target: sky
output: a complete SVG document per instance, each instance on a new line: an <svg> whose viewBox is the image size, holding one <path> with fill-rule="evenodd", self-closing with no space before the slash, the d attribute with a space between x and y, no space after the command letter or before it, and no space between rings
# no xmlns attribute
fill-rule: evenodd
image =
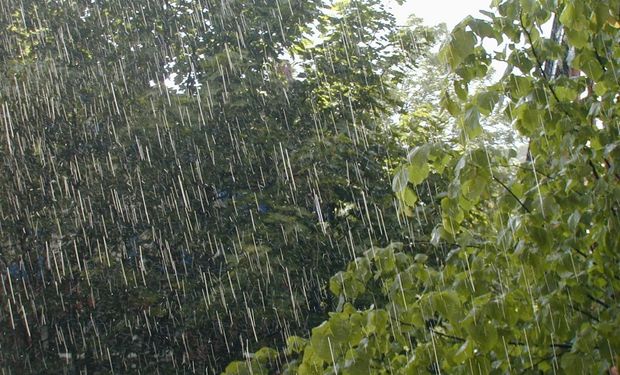
<svg viewBox="0 0 620 375"><path fill-rule="evenodd" d="M395 16L398 24L404 25L410 14L414 14L423 19L425 24L432 26L441 23L445 23L449 31L466 17L471 15L477 18L489 19L478 11L480 10L490 10L490 5L493 0L406 0L401 7L393 0L384 0L385 3ZM505 69L505 64L495 61L491 64L495 71L494 78L499 78ZM487 38L484 44L485 48L492 49L497 47L493 41Z"/></svg>
<svg viewBox="0 0 620 375"><path fill-rule="evenodd" d="M409 15L413 14L424 19L427 25L434 25L443 22L447 24L449 30L468 15L473 15L479 17L483 17L477 10L484 9L488 10L492 0L407 0L402 6L398 6L394 0L385 0L393 10L399 24L403 24Z"/></svg>

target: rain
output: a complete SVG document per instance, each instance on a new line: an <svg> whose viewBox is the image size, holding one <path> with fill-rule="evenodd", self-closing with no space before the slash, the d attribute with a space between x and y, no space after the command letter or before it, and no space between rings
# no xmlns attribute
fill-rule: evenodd
<svg viewBox="0 0 620 375"><path fill-rule="evenodd" d="M593 39L594 53L580 54L587 44L573 33L573 4L554 18L535 2L517 2L523 7L518 32L496 31L489 22L468 17L449 34L445 25L428 26L413 15L402 25L380 0L5 0L0 3L0 313L0 370L1 374L220 373L244 362L249 373L260 373L253 364L268 357L270 372L287 373L314 355L328 373L356 373L355 366L392 372L429 360L426 372L439 374L459 359L480 370L521 368L557 372L583 362L578 351L598 335L607 338L617 304L617 276L602 268L618 260L603 252L619 243L609 234L617 223L617 150L613 127L618 50L603 51L614 37ZM383 334L391 340L383 346L401 354L373 368L365 350ZM336 324L347 319L366 322L360 342L347 341ZM601 30L618 30L617 17L599 6L588 20ZM616 369L614 340L595 346L602 370ZM574 118L592 125L586 133L563 134ZM515 1L506 0L487 18L506 17ZM497 41L486 52L484 38ZM566 62L558 57L562 48L567 50ZM551 326L550 340L540 332ZM580 327L568 340L564 332Z"/></svg>
<svg viewBox="0 0 620 375"><path fill-rule="evenodd" d="M5 83L0 94L2 106L2 188L0 232L3 316L2 373L38 372L137 373L180 371L217 373L229 362L264 345L280 344L293 334L302 334L322 320L333 298L326 289L327 279L365 247L388 243L391 237L414 236L414 228L398 219L389 189L390 169L402 147L382 137L392 103L381 94L393 89L400 78L370 70L395 68L395 58L415 47L421 57L427 44L416 45L413 33L395 45L386 26L360 24L375 17L395 22L379 3L342 4L331 9L319 1L133 1L9 1L0 7L3 30L0 45ZM367 41L373 33L379 33L376 43ZM361 79L365 84L347 83L348 79Z"/></svg>

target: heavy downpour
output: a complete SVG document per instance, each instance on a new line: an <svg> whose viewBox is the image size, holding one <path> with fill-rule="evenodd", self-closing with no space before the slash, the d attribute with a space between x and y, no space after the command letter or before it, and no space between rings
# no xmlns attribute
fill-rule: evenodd
<svg viewBox="0 0 620 375"><path fill-rule="evenodd" d="M410 12L421 0L0 0L0 374L605 374L618 375L620 333L620 0L495 0L450 25L430 23ZM436 1L435 13L450 13L451 1Z"/></svg>

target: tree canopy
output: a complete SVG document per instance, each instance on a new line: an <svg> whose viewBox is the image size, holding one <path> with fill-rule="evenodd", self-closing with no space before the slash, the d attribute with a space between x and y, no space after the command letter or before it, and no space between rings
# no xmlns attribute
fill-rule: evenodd
<svg viewBox="0 0 620 375"><path fill-rule="evenodd" d="M49 1L44 5L35 0L3 2L0 73L7 84L0 87L2 163L0 209L1 312L0 365L18 372L105 371L138 372L204 368L213 373L222 370L229 361L263 345L281 345L290 333L302 334L321 321L332 302L325 288L330 275L345 265L359 247L388 243L408 231L398 223L390 190L390 169L404 158L404 151L385 129L391 115L401 104L396 91L406 69L429 50L434 34L422 27L410 31L394 28L394 20L378 1L339 2L334 5L317 1L124 1Z"/></svg>
<svg viewBox="0 0 620 375"><path fill-rule="evenodd" d="M619 142L620 0L495 0L481 18L467 17L449 33L415 20L401 28L379 0L148 1L6 0L0 7L0 89L0 169L0 369L9 373L205 372L236 374L287 373L313 374L450 373L602 373L617 365L620 342ZM498 136L499 123L508 123L525 142L528 154L523 158ZM488 76L497 61L507 68L497 79ZM432 47L445 38L437 54Z"/></svg>
<svg viewBox="0 0 620 375"><path fill-rule="evenodd" d="M330 291L341 301L326 321L312 329L310 338L290 337L283 351L263 349L243 362L235 362L226 369L231 374L279 369L284 373L316 374L321 373L434 373L467 374L533 373L602 374L617 363L619 340L619 223L618 122L620 3L616 1L495 1L483 19L468 17L455 27L439 55L455 73L454 94L444 93L443 105L456 120L461 133L461 147L447 147L442 141L413 145L406 162L395 174L392 187L407 214L416 215L425 208L417 202L415 191L429 177L441 175L449 182L440 194L441 223L434 228L431 241L436 245L445 244L451 249L439 265L429 264L425 250L394 243L387 247L371 247L330 279ZM475 140L484 134L480 119L500 108L518 131L530 141L527 160L515 160L510 153L495 151ZM475 89L468 88L473 80L485 77L493 61L503 61L508 67L498 81ZM495 39L502 48L497 51L486 50L481 43L487 38ZM554 35L544 36L544 26L555 20Z"/></svg>

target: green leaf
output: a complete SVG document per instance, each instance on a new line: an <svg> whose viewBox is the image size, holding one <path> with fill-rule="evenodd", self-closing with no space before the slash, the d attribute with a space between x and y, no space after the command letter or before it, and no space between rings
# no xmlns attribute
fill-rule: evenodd
<svg viewBox="0 0 620 375"><path fill-rule="evenodd" d="M562 356L560 361L562 369L563 369L565 374L570 375L580 375L585 373L586 365L585 361L588 360L578 353L567 353Z"/></svg>
<svg viewBox="0 0 620 375"><path fill-rule="evenodd" d="M406 205L410 206L414 206L417 202L418 198L415 192L409 187L407 187L404 192L403 200Z"/></svg>
<svg viewBox="0 0 620 375"><path fill-rule="evenodd" d="M332 313L329 320L329 324L333 334L334 342L332 342L332 345L337 344L349 344L349 340L352 328L348 318L345 314L341 313Z"/></svg>
<svg viewBox="0 0 620 375"><path fill-rule="evenodd" d="M409 154L408 157L409 164L408 169L408 177L409 181L415 185L417 185L424 181L427 177L429 173L430 169L429 170L428 160L431 147L427 143L427 145L415 147Z"/></svg>
<svg viewBox="0 0 620 375"><path fill-rule="evenodd" d="M570 216L568 220L568 224L569 228L571 231L575 231L576 230L578 225L581 218L581 213L578 211L574 211Z"/></svg>
<svg viewBox="0 0 620 375"><path fill-rule="evenodd" d="M452 100L448 92L444 92L441 100L440 105L444 108L453 116L457 116L461 113L461 109L459 105L459 104Z"/></svg>
<svg viewBox="0 0 620 375"><path fill-rule="evenodd" d="M469 339L464 342L454 354L453 360L454 362L459 364L463 363L469 359L472 358L474 351L475 346L473 342Z"/></svg>
<svg viewBox="0 0 620 375"><path fill-rule="evenodd" d="M263 363L268 362L274 360L278 357L278 352L275 350L271 348L263 347L256 352L255 355L256 360Z"/></svg>
<svg viewBox="0 0 620 375"><path fill-rule="evenodd" d="M408 154L407 159L409 163L413 164L418 167L423 165L427 163L431 149L431 145L427 144L421 146L417 146L412 149Z"/></svg>
<svg viewBox="0 0 620 375"><path fill-rule="evenodd" d="M587 46L589 41L589 39L588 34L583 32L579 30L568 29L567 31L566 29L566 34L567 38L571 45L572 45L577 48L583 48Z"/></svg>
<svg viewBox="0 0 620 375"><path fill-rule="evenodd" d="M374 334L381 335L385 333L388 329L389 315L386 311L382 310L370 310L367 315L367 323L365 329L368 334Z"/></svg>
<svg viewBox="0 0 620 375"><path fill-rule="evenodd" d="M508 87L513 97L517 99L527 95L530 93L533 87L532 84L532 78L520 76L512 75L509 78Z"/></svg>
<svg viewBox="0 0 620 375"><path fill-rule="evenodd" d="M602 77L604 73L604 71L594 52L590 51L582 51L573 61L572 66L577 69L583 71L587 76L595 81L599 81Z"/></svg>
<svg viewBox="0 0 620 375"><path fill-rule="evenodd" d="M472 31L468 31L461 27L456 29L451 33L449 42L441 49L439 56L442 61L443 62L450 65L453 70L457 68L463 61L467 57L473 53L476 42L476 38Z"/></svg>
<svg viewBox="0 0 620 375"><path fill-rule="evenodd" d="M474 100L481 114L485 115L485 116L490 114L499 100L499 93L493 90L491 91L485 91L481 92L476 95Z"/></svg>
<svg viewBox="0 0 620 375"><path fill-rule="evenodd" d="M576 99L577 97L577 91L571 88L566 87L562 86L556 86L555 91L558 97L561 101L572 101Z"/></svg>
<svg viewBox="0 0 620 375"><path fill-rule="evenodd" d="M430 301L433 307L443 316L449 319L451 322L456 323L459 319L460 313L462 309L457 293L453 291L442 291L431 294Z"/></svg>
<svg viewBox="0 0 620 375"><path fill-rule="evenodd" d="M302 353L306 346L308 341L305 339L298 336L289 336L286 341L286 345L288 353Z"/></svg>
<svg viewBox="0 0 620 375"><path fill-rule="evenodd" d="M330 278L329 285L329 289L333 295L338 296L342 293L342 281L343 283L345 273L341 271L336 274Z"/></svg>
<svg viewBox="0 0 620 375"><path fill-rule="evenodd" d="M466 100L469 93L469 90L467 82L463 80L455 80L453 84L454 90L460 100L464 101Z"/></svg>
<svg viewBox="0 0 620 375"><path fill-rule="evenodd" d="M594 93L595 91L596 95L601 96L605 95L608 91L609 90L605 81L598 81L594 86Z"/></svg>
<svg viewBox="0 0 620 375"><path fill-rule="evenodd" d="M495 28L494 29L492 24L487 21L479 19L472 19L468 23L468 25L476 35L477 35L481 38L492 38L501 43L501 37Z"/></svg>
<svg viewBox="0 0 620 375"><path fill-rule="evenodd" d="M335 350L334 336L331 330L330 324L328 322L324 322L319 326L312 329L312 333L311 337L310 342L315 353L319 358L329 364L333 363L332 362L332 355L334 348Z"/></svg>
<svg viewBox="0 0 620 375"><path fill-rule="evenodd" d="M430 170L429 165L427 163L417 166L411 163L408 167L408 174L409 180L412 184L417 185L421 183L428 177Z"/></svg>
<svg viewBox="0 0 620 375"><path fill-rule="evenodd" d="M403 191L407 186L409 179L408 173L408 169L404 167L401 167L396 173L395 177L393 179L392 184L392 188L393 192L398 193Z"/></svg>
<svg viewBox="0 0 620 375"><path fill-rule="evenodd" d="M492 321L488 321L481 317L473 318L471 312L464 322L464 327L471 339L473 339L482 352L486 353L492 350L498 344L498 333Z"/></svg>
<svg viewBox="0 0 620 375"><path fill-rule="evenodd" d="M481 135L483 130L480 124L480 113L477 107L472 106L465 111L464 115L460 117L460 124L467 139L472 140L476 138Z"/></svg>
<svg viewBox="0 0 620 375"><path fill-rule="evenodd" d="M349 353L352 358L346 360L344 367L344 374L351 374L372 375L370 362L371 356L364 352L360 353L356 351L350 350Z"/></svg>
<svg viewBox="0 0 620 375"><path fill-rule="evenodd" d="M562 24L568 27L572 27L574 21L577 17L574 4L572 1L569 1L562 12L559 19Z"/></svg>

